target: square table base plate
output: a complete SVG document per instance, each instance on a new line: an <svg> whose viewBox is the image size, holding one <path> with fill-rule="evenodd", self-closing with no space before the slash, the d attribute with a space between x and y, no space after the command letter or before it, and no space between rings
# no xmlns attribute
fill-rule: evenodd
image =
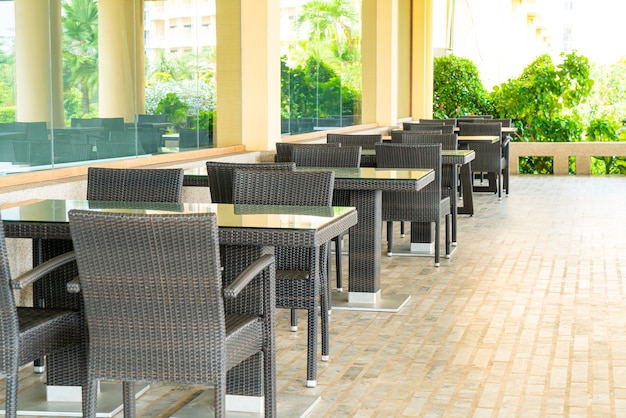
<svg viewBox="0 0 626 418"><path fill-rule="evenodd" d="M397 313L404 307L409 300L411 296L407 294L383 294L372 303L357 303L348 301L348 292L339 292L333 291L331 294L331 303L332 309L343 310L371 311Z"/></svg>
<svg viewBox="0 0 626 418"><path fill-rule="evenodd" d="M295 418L306 417L315 407L321 401L321 396L290 394L277 394L277 417L286 418ZM213 417L214 394L214 390L206 390L186 405L172 415L171 418L182 418ZM240 418L261 417L264 415L258 413L227 411L228 418Z"/></svg>
<svg viewBox="0 0 626 418"><path fill-rule="evenodd" d="M17 416L58 417L82 417L82 407L81 402L48 402L46 398L46 385L42 383L33 386L19 393ZM118 382L109 382L101 381L98 397L96 417L112 417L123 409L122 384ZM136 383L136 397L140 396L146 392L150 386L144 383ZM5 405L4 402L0 405L0 414L5 415Z"/></svg>
<svg viewBox="0 0 626 418"><path fill-rule="evenodd" d="M392 248L392 256L417 257L434 257L434 244L432 244L432 249L428 248L425 252L425 247L421 247L418 242L416 246L415 244L417 243L413 243L409 245L397 245ZM457 248L455 244L451 244L450 254L446 257L445 252L445 248L440 249L442 250L441 257L443 258L450 258L456 251ZM425 243L426 246L430 246L431 244Z"/></svg>

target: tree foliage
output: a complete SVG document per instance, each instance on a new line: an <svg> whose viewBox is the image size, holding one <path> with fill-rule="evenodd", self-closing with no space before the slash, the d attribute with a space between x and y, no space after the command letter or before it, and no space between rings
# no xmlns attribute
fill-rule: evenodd
<svg viewBox="0 0 626 418"><path fill-rule="evenodd" d="M481 79L477 68L471 60L453 55L448 55L434 58L433 91L433 113L435 118L442 118L455 117L466 114L492 114L488 94Z"/></svg>
<svg viewBox="0 0 626 418"><path fill-rule="evenodd" d="M325 118L340 115L354 115L360 100L360 93L357 89L343 84L341 79L330 66L311 57L304 66L298 66L294 68L288 67L284 56L281 62L281 117L286 118Z"/></svg>
<svg viewBox="0 0 626 418"><path fill-rule="evenodd" d="M524 69L520 76L495 87L491 95L497 116L513 118L518 125L518 139L529 141L543 141L566 142L579 140L582 136L583 126L581 119L575 108L586 100L593 85L590 75L590 68L587 58L573 52L569 54L561 54L562 62L555 65L549 55L545 54L538 57Z"/></svg>
<svg viewBox="0 0 626 418"><path fill-rule="evenodd" d="M98 77L98 4L92 0L68 0L63 3L63 14L62 18L63 32L63 38L64 82L66 90L75 85L80 89L82 97L82 114L90 114L90 101L96 96ZM65 115L69 117L75 115Z"/></svg>

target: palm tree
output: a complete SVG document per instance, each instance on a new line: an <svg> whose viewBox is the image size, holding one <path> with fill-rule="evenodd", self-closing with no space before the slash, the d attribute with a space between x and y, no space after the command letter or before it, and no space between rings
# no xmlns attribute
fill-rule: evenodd
<svg viewBox="0 0 626 418"><path fill-rule="evenodd" d="M63 14L62 18L63 32L64 81L66 86L76 86L80 89L82 98L82 112L87 115L90 111L90 101L91 93L96 91L98 76L98 9L97 2L90 0L66 0L63 4Z"/></svg>
<svg viewBox="0 0 626 418"><path fill-rule="evenodd" d="M297 21L298 28L302 28L306 24L310 25L309 32L309 41L316 43L325 44L330 44L333 51L339 60L344 60L358 53L358 35L355 36L358 32L359 17L353 1L349 0L312 0L302 5L302 11Z"/></svg>

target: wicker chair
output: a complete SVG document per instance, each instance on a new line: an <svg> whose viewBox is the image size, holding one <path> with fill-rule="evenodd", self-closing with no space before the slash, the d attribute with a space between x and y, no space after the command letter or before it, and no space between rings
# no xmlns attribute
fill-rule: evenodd
<svg viewBox="0 0 626 418"><path fill-rule="evenodd" d="M83 322L78 310L55 308L16 307L12 288L22 289L58 268L62 268L74 260L73 254L69 253L53 258L16 278L11 280L3 226L0 219L0 278L2 282L0 289L0 374L6 374L6 417L15 417L17 410L18 380L18 368L48 354L59 353L70 347L86 347L83 343Z"/></svg>
<svg viewBox="0 0 626 418"><path fill-rule="evenodd" d="M429 131L426 133L434 133L432 131L442 131L436 133L449 134L454 133L455 125L447 125L442 120L439 124L435 122L427 123L403 122L403 131Z"/></svg>
<svg viewBox="0 0 626 418"><path fill-rule="evenodd" d="M456 118L447 118L445 119L420 119L417 121L421 124L427 124L432 123L437 124L441 124L442 121L444 125L449 125L456 126L457 120L456 122Z"/></svg>
<svg viewBox="0 0 626 418"><path fill-rule="evenodd" d="M328 313L330 305L327 279L325 274L328 248L328 244L323 244L320 249L289 247L279 247L275 249L276 265L276 307L292 309L292 327L295 322L295 309L306 309L308 314L307 387L316 387L317 318L319 309L321 313L322 361L329 361L329 318ZM333 171L317 172L242 171L235 171L233 186L233 203L238 204L331 206L334 182L334 175Z"/></svg>
<svg viewBox="0 0 626 418"><path fill-rule="evenodd" d="M293 160L297 166L312 167L341 167L356 168L360 167L361 159L361 146L343 146L343 143L341 149L317 148L298 148L293 151ZM343 288L342 279L343 272L342 265L342 243L345 233L334 238L336 258L335 259L337 290L341 292ZM350 206L349 190L338 190L334 192L332 203L333 206ZM327 277L330 278L330 272Z"/></svg>
<svg viewBox="0 0 626 418"><path fill-rule="evenodd" d="M341 146L341 143L318 143L310 144L280 143L276 143L276 149L275 162L293 162L293 150L297 148L303 148L305 149L310 148L331 147L335 148Z"/></svg>
<svg viewBox="0 0 626 418"><path fill-rule="evenodd" d="M181 202L184 173L183 168L175 169L121 169L89 167L87 181L87 200L111 201L162 202Z"/></svg>
<svg viewBox="0 0 626 418"><path fill-rule="evenodd" d="M295 163L291 162L277 163L237 163L213 161L207 161L206 164L211 198L211 202L216 203L233 203L233 199L232 195L234 174L235 170L266 170L289 171L295 171Z"/></svg>
<svg viewBox="0 0 626 418"><path fill-rule="evenodd" d="M441 144L443 150L458 150L458 138L456 134L423 134L413 135L413 132L408 132L402 135L402 143L409 144ZM452 204L452 199L456 199L456 193L458 192L453 186L453 176L458 175L456 171L452 171L450 166L446 167L442 167L441 182L442 197L449 197L451 202L451 210L453 209ZM457 227L456 216L452 216L452 243L456 242L456 235Z"/></svg>
<svg viewBox="0 0 626 418"><path fill-rule="evenodd" d="M383 220L387 222L388 255L392 254L393 221L430 222L435 223L435 266L440 266L440 218L445 215L445 238L446 256L450 255L450 228L451 206L449 197L442 197L441 188L441 144L418 145L406 144L383 144L377 146L376 151L379 167L394 168L432 168L435 173L435 180L420 191L412 192L383 192L382 203Z"/></svg>
<svg viewBox="0 0 626 418"><path fill-rule="evenodd" d="M488 173L489 183L489 188L480 188L474 187L474 191L492 191L498 194L498 198L501 199L502 193L502 180L503 174L508 172L507 160L504 158L502 146L502 124L499 122L493 123L475 122L469 123L459 122L459 136L496 136L501 139L495 143L476 143L470 144L470 148L476 152L476 156L472 164L472 172Z"/></svg>
<svg viewBox="0 0 626 418"><path fill-rule="evenodd" d="M374 150L376 144L382 143L382 134L327 134L327 143L339 143L343 146L359 146L364 150L368 149L370 150ZM361 155L360 167L376 167L375 158L368 158Z"/></svg>
<svg viewBox="0 0 626 418"><path fill-rule="evenodd" d="M270 255L262 256L252 263L241 265L242 272L233 282L222 282L218 228L215 214L169 215L122 214L111 212L72 210L68 214L74 243L89 334L87 384L83 389L83 417L96 417L97 382L102 379L123 381L124 416L135 417L134 383L160 381L215 386L215 416L224 418L227 372L253 357L263 356L263 371L253 378L261 380L265 399L265 416L274 417L276 413L274 330L274 258ZM239 381L243 387L252 382Z"/></svg>

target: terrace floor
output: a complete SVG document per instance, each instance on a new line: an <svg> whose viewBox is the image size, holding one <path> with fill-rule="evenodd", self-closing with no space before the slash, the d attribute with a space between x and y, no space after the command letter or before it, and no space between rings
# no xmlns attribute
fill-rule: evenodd
<svg viewBox="0 0 626 418"><path fill-rule="evenodd" d="M306 389L306 331L290 332L288 310L277 310L278 390L282 396L318 395L321 399L309 416L323 417L626 417L626 177L511 176L511 195L499 201L494 194L475 194L475 216L459 216L458 249L450 260L442 259L441 267L435 268L431 257L382 256L382 282L385 293L410 293L409 303L397 314L333 310L331 317L331 361L318 363L318 387ZM142 417L165 417L199 393L196 386L156 384L136 402ZM27 368L22 371L21 391L40 379ZM299 323L306 325L304 312Z"/></svg>

